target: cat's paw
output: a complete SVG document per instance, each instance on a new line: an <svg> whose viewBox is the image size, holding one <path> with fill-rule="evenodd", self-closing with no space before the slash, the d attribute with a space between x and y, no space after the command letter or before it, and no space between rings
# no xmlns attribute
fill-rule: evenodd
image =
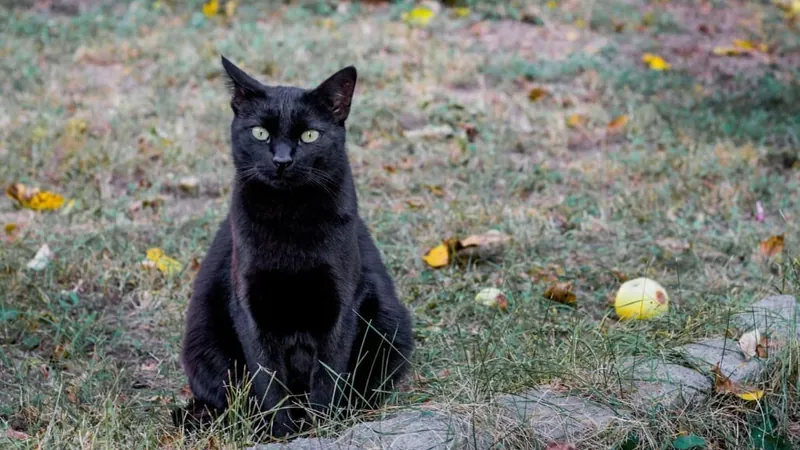
<svg viewBox="0 0 800 450"><path fill-rule="evenodd" d="M209 405L195 399L191 399L185 408L176 408L172 410L171 414L174 425L190 432L196 431L206 427L213 422L217 415L216 409Z"/></svg>

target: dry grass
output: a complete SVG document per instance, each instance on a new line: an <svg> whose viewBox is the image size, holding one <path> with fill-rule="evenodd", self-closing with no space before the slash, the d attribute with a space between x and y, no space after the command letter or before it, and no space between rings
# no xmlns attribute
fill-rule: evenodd
<svg viewBox="0 0 800 450"><path fill-rule="evenodd" d="M320 3L280 6L243 2L234 18L203 19L199 4L133 1L105 4L99 13L64 14L21 9L0 13L0 90L0 179L42 186L76 201L67 212L33 213L0 201L0 222L19 226L0 249L0 417L4 426L31 435L30 440L6 440L14 448L204 448L208 443L182 438L168 421L168 408L185 400L184 379L177 359L183 314L195 269L226 206L231 167L227 146L229 110L218 61L221 52L267 82L310 86L347 63L359 67L359 85L349 125L349 150L359 189L361 208L397 281L399 294L414 313L418 348L411 385L398 396L395 407L430 403L473 412L481 420L498 423L497 447L534 446L522 430L507 430L486 404L491 395L551 381L608 399L615 391L603 368L632 353L654 354L701 337L722 335L731 312L771 292L800 293L797 269L800 199L798 160L800 117L796 64L768 64L748 59L748 76L719 79L672 43L696 31L696 21L686 22L686 11L700 6L561 1L558 8L477 5L468 18L454 18L444 8L427 30L407 26L399 17L410 5L353 5L339 12ZM693 410L646 412L620 430L637 432L642 448L660 447L681 430L702 435L717 448L738 448L759 413L747 405L720 398ZM672 293L672 314L651 322L617 323L607 303L623 275L656 277ZM514 237L501 261L428 270L419 257L443 238L498 229ZM797 369L780 360L767 401L782 433L798 428ZM798 55L798 35L770 7L750 5L779 61ZM149 247L159 247L185 265L181 274L169 278L142 269L140 263ZM574 309L544 300L541 293L556 280L573 282L579 305ZM504 289L510 300L507 314L472 302L477 290L489 286ZM779 261L760 261L757 243L776 233L786 235L786 249ZM672 72L648 72L638 60L643 51L662 52L677 65ZM44 242L57 254L48 270L33 273L23 267ZM622 135L605 136L606 124L623 113L631 118ZM453 133L421 139L408 131L447 125ZM754 30L726 23L722 40ZM222 442L245 442L247 429L225 433ZM533 103L527 97L531 87L545 88L549 95ZM597 449L621 436L617 433L581 446ZM565 120L574 113L587 117L582 127L568 127ZM180 189L184 177L197 177L198 190ZM765 206L765 222L752 218L757 200ZM742 61L714 61L714 66L739 67ZM746 14L735 4L725 17ZM528 23L533 10L542 25ZM615 33L615 20L629 25Z"/></svg>

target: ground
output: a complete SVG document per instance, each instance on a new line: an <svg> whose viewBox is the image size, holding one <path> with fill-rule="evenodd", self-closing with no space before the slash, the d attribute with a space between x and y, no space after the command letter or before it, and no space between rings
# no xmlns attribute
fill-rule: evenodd
<svg viewBox="0 0 800 450"><path fill-rule="evenodd" d="M800 25L768 2L643 0L471 2L469 11L430 5L437 13L426 26L402 19L415 5L408 2L242 2L230 17L222 0L217 15L205 17L201 1L53 1L0 2L0 179L60 193L67 201L59 210L36 212L0 199L0 223L7 227L0 250L0 425L11 448L206 448L249 439L239 426L210 437L184 437L170 423L169 410L190 396L178 361L183 315L197 267L227 206L232 168L227 141L230 110L219 59L221 53L265 82L312 87L348 63L358 67L359 80L349 124L349 153L359 191L360 208L396 281L401 300L412 310L418 347L411 379L389 408L428 404L443 408L477 408L494 396L544 383L605 401L616 397L618 380L609 375L626 355L663 355L666 350L704 337L739 336L728 324L731 313L771 293L800 294ZM710 448L742 448L760 417L773 415L776 434L800 446L797 349L791 346L759 406L722 394L691 410L659 411L625 429L664 449L680 434L702 435ZM609 302L622 280L640 276L656 278L671 294L670 314L651 321L619 322ZM444 239L480 233L495 229L512 237L500 258L429 268L420 257ZM181 264L181 271L165 274L142 265L147 249L158 247ZM501 289L509 299L505 312L473 301L478 290L489 287ZM571 283L575 306L549 301L542 294L556 282ZM43 243L55 254L44 271L25 267ZM757 47L734 56L714 55L715 47L731 47L737 38ZM766 257L759 243L783 235L784 250ZM672 67L653 71L641 59L648 52L663 58ZM610 448L600 438L580 448ZM622 115L628 120L620 127L607 126Z"/></svg>

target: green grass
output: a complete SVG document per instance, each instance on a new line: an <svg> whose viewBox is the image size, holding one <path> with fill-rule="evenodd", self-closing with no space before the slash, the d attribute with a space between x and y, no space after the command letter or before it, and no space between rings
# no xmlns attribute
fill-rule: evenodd
<svg viewBox="0 0 800 450"><path fill-rule="evenodd" d="M795 70L757 64L739 79L710 79L677 62L675 71L648 72L639 61L642 51L670 51L656 39L683 31L679 12L653 2L614 10L612 3L595 2L592 10L566 3L552 10L539 4L543 25L520 25L532 47L502 32L516 13L482 3L469 18L451 18L445 8L426 31L412 29L398 19L409 3L376 8L361 4L341 13L319 2L293 6L268 6L246 1L234 19L204 20L198 4L135 2L104 5L101 14L45 15L23 10L0 14L0 71L7 75L0 86L0 179L57 191L76 203L66 212L35 213L15 208L10 200L0 201L0 222L17 224L18 230L0 246L0 428L24 431L31 439L0 441L14 448L205 448L207 437L181 438L168 419L169 408L186 400L178 357L184 308L190 295L194 259L201 260L226 206L232 169L226 143L230 112L218 60L220 52L268 82L311 86L347 63L359 67L359 88L349 123L349 150L359 189L361 209L394 276L401 298L412 309L418 347L409 389L399 394L394 406L417 405L465 410L495 421L485 406L492 395L550 382L612 404L620 393L615 368L627 355L665 355L670 348L704 337L724 335L732 312L776 291L800 295L798 271L800 188L797 164L800 92ZM609 448L633 431L643 448L663 448L680 432L696 433L718 448L736 448L763 420L766 411L724 396L690 411L639 411L638 420L580 448ZM431 270L420 256L444 238L478 233L495 228L514 238L501 259ZM619 323L608 303L623 277L654 277L671 292L671 314L648 322ZM797 347L789 346L770 372L765 406L776 419L775 433L786 436L799 427ZM165 277L140 266L150 247L159 247L184 265L180 275ZM797 51L797 35L766 6L765 25L781 52ZM541 294L554 281L572 282L579 302L574 308L547 301ZM646 30L617 33L607 24L615 12L634 25L652 8L663 18ZM510 299L507 313L489 309L472 300L483 287L500 287ZM420 139L405 137L403 127L413 122L456 129L452 137ZM787 245L780 260L764 262L757 257L759 241L784 233ZM44 242L54 250L55 261L41 273L24 267ZM246 423L220 431L215 440L240 445L249 439ZM602 139L607 122L624 113L631 118L621 138ZM499 447L535 446L524 433L505 433ZM200 180L197 192L183 192L178 181L190 175ZM532 103L526 96L534 85L546 88L551 95ZM588 117L583 131L564 124L572 113ZM768 214L762 224L752 218L758 200ZM461 129L465 123L479 130L473 143ZM575 28L574 19L590 17L588 30ZM486 16L483 35L469 28Z"/></svg>

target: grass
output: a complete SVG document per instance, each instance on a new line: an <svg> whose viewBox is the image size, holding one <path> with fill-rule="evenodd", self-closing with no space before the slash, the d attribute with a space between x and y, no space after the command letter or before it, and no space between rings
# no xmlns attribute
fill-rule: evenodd
<svg viewBox="0 0 800 450"><path fill-rule="evenodd" d="M410 28L399 19L409 2L385 6L353 5L343 11L321 2L283 6L244 2L233 19L202 17L199 3L133 1L104 3L97 13L63 15L20 9L0 13L0 69L6 76L0 85L0 179L57 191L76 203L67 210L37 214L0 201L0 222L18 225L0 248L0 426L29 434L27 441L0 437L5 448L194 448L247 442L247 423L212 436L184 437L169 422L169 408L187 399L178 358L183 316L197 260L201 260L226 206L232 169L227 147L228 102L217 57L222 53L268 82L311 86L347 63L359 67L359 87L349 123L349 152L359 188L361 209L394 276L402 299L412 309L418 345L411 382L393 403L469 411L482 420L500 422L486 406L491 395L547 383L575 390L611 405L620 397L615 368L626 355L667 355L668 349L704 337L725 335L732 312L777 291L799 295L800 179L797 166L800 122L796 65L787 64L800 48L798 34L770 6L738 3L708 12L744 15L755 9L778 62L767 64L755 57L699 64L670 39L697 31L683 21L696 3L562 2L552 9L536 2L540 26L524 22L525 3L480 3L468 18L453 18L443 9L427 30ZM665 448L679 432L695 433L717 448L736 448L761 425L799 446L798 349L790 344L772 367L760 408L721 395L691 410L638 411L637 420L580 446L606 449L634 434L641 448ZM514 238L501 260L429 270L419 256L444 238L478 233L495 228ZM623 277L654 277L671 292L671 314L648 322L618 323L608 303ZM140 265L150 247L159 247L184 265L179 275L163 276ZM579 303L573 308L543 299L542 292L555 281L572 282ZM507 313L487 308L472 300L483 287L500 287L510 299ZM780 259L764 262L757 257L759 241L782 233L787 245ZM536 447L523 430L497 432L497 448ZM44 272L27 271L24 265L45 242L57 256ZM662 54L675 66L671 72L650 72L639 61L644 50ZM424 139L407 137L406 128L452 126L453 135ZM621 137L604 138L605 124L623 113L631 118ZM565 119L576 113L588 118L582 128L567 127ZM719 41L751 31L752 26L720 31ZM526 97L533 86L550 93L534 103ZM767 212L763 224L752 217L758 200ZM179 188L186 176L198 179L196 191ZM467 124L479 132L473 143L463 130ZM641 30L635 29L649 13L657 17ZM629 24L615 33L614 19ZM740 75L723 76L728 64Z"/></svg>

